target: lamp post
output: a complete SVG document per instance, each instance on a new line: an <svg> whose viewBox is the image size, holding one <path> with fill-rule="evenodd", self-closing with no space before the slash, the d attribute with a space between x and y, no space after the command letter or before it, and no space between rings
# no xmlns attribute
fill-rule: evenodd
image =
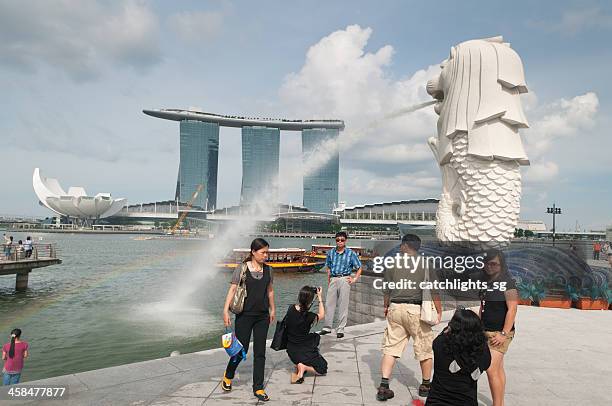
<svg viewBox="0 0 612 406"><path fill-rule="evenodd" d="M553 246L555 245L555 230L556 232L555 225L555 217L557 214L561 214L561 208L556 207L554 202L552 207L547 208L547 212L548 214L552 214L553 220L552 234Z"/></svg>

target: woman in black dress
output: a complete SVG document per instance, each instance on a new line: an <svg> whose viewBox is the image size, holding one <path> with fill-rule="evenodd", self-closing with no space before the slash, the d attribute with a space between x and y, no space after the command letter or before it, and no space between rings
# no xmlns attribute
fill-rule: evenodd
<svg viewBox="0 0 612 406"><path fill-rule="evenodd" d="M426 402L426 406L477 406L477 381L481 374L490 367L491 359L491 354L486 341L481 320L472 310L461 309L456 311L446 329L433 341L434 363L434 373L430 391Z"/></svg>
<svg viewBox="0 0 612 406"><path fill-rule="evenodd" d="M289 308L286 317L287 343L287 353L291 360L296 365L296 369L291 378L291 383L303 383L305 372L310 372L316 374L323 375L327 373L327 362L321 355L318 348L320 339L319 334L310 331L311 327L325 317L324 306L322 300L322 291L321 287L316 288L305 286L299 291L298 303ZM309 311L314 299L316 293L319 305L318 313L311 312Z"/></svg>
<svg viewBox="0 0 612 406"><path fill-rule="evenodd" d="M251 242L251 253L244 263L237 267L234 272L225 302L223 312L224 323L226 327L232 326L229 309L241 277L241 269L245 266L247 295L244 302L243 311L235 317L235 334L247 352L251 336L253 336L254 365L253 370L253 393L260 401L268 401L269 397L264 390L264 380L266 341L269 324L275 320L275 310L272 268L265 264L270 246L264 239L257 238ZM232 388L231 381L234 377L238 365L242 360L242 352L230 358L221 385L223 390L229 392Z"/></svg>

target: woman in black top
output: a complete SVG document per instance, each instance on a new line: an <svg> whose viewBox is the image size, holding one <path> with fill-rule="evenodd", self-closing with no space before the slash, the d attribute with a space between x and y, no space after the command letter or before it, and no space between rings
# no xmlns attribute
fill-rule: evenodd
<svg viewBox="0 0 612 406"><path fill-rule="evenodd" d="M321 286L317 288L305 286L299 291L298 303L289 308L285 319L287 334L287 353L291 360L296 365L296 369L291 378L291 383L301 383L305 380L303 377L306 371L317 374L322 375L327 374L327 362L320 354L318 348L320 339L320 335L316 333L310 333L310 328L325 316L324 307L321 296L322 292ZM315 292L318 299L319 306L318 313L310 312L309 310L314 300Z"/></svg>
<svg viewBox="0 0 612 406"><path fill-rule="evenodd" d="M477 381L481 373L489 368L491 361L491 354L486 341L481 320L472 310L461 309L456 311L447 328L433 341L434 363L434 372L430 391L426 402L426 406L477 406Z"/></svg>
<svg viewBox="0 0 612 406"><path fill-rule="evenodd" d="M518 294L515 283L508 271L503 253L498 250L492 250L487 252L485 260L484 277L488 289L482 292L481 299L480 314L491 353L491 365L487 372L488 379L494 406L503 406L506 380L504 368L504 356L515 334L515 321L518 305Z"/></svg>
<svg viewBox="0 0 612 406"><path fill-rule="evenodd" d="M275 320L275 311L272 269L264 263L268 256L269 244L259 237L251 242L251 253L242 265L237 267L233 275L230 287L227 294L223 311L224 323L226 327L231 326L229 308L240 280L242 266L246 266L246 286L247 294L242 312L235 317L235 334L244 347L245 353L248 349L250 339L253 334L254 361L253 374L253 394L260 400L268 402L269 398L263 388L265 364L266 341L269 324ZM231 383L238 365L242 359L242 352L230 359L220 386L225 391L231 391Z"/></svg>

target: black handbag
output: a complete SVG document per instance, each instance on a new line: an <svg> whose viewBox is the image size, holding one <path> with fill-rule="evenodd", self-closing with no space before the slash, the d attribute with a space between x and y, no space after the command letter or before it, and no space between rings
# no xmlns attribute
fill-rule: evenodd
<svg viewBox="0 0 612 406"><path fill-rule="evenodd" d="M271 344L270 348L276 351L286 350L288 338L287 335L286 321L287 313L281 321L277 321L276 328ZM288 310L289 312L290 306Z"/></svg>

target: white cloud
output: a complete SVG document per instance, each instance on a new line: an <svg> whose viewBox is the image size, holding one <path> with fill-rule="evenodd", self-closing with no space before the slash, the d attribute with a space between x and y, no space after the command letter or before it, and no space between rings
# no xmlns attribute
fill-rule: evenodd
<svg viewBox="0 0 612 406"><path fill-rule="evenodd" d="M595 119L599 106L599 101L597 95L591 91L582 95L576 96L571 99L561 99L535 110L533 114L542 118L530 118L531 128L525 132L526 149L531 161L536 162L540 160L551 148L553 143L558 142L562 138L575 136L584 132L592 128L595 124Z"/></svg>
<svg viewBox="0 0 612 406"><path fill-rule="evenodd" d="M348 170L345 174L348 179L346 183L345 188L351 189L354 195L363 199L388 200L398 200L405 196L412 198L429 198L438 196L441 182L439 178L425 171L415 172L406 172L391 176L377 176L367 171L361 170Z"/></svg>
<svg viewBox="0 0 612 406"><path fill-rule="evenodd" d="M541 162L532 163L525 171L524 177L524 181L529 184L537 184L535 183L543 184L549 182L554 179L558 175L559 169L557 164L553 162L549 161Z"/></svg>
<svg viewBox="0 0 612 406"><path fill-rule="evenodd" d="M0 64L19 71L33 72L43 66L63 70L72 78L78 81L91 80L97 78L108 64L119 63L143 71L162 60L158 42L158 25L156 16L144 1L132 0L116 4L101 1L79 2L51 0L40 2L0 2L0 37L4 39L0 43Z"/></svg>
<svg viewBox="0 0 612 406"><path fill-rule="evenodd" d="M393 47L387 44L372 52L366 50L373 29L352 25L323 38L308 50L305 62L300 70L287 76L279 92L282 101L290 115L309 118L331 118L344 120L346 127L340 142L342 166L356 170L361 179L352 179L343 171L341 175L341 190L345 191L340 199L349 201L363 198L360 192L367 190L370 196L384 196L395 199L406 199L424 193L426 186L419 182L401 186L401 181L414 178L409 174L415 170L411 163L434 160L426 144L426 139L435 133L437 117L432 107L409 114L396 114L408 107L432 99L425 91L426 81L439 73L438 65L431 66L408 77L396 79L388 72L394 52ZM398 165L387 165L388 178L379 172L386 170L381 164L406 164L398 169ZM434 175L426 173L419 176L434 180L438 171L434 169Z"/></svg>
<svg viewBox="0 0 612 406"><path fill-rule="evenodd" d="M404 163L419 162L432 159L432 153L430 149L425 143L419 144L410 143L412 144L403 144L375 145L367 149L359 149L353 152L351 156L359 161L381 163L381 157L385 164L399 164Z"/></svg>
<svg viewBox="0 0 612 406"><path fill-rule="evenodd" d="M168 24L171 29L175 31L182 40L193 42L200 42L208 40L214 37L221 30L223 23L223 13L215 11L211 12L196 11L194 12L181 12L171 15L168 19Z"/></svg>

